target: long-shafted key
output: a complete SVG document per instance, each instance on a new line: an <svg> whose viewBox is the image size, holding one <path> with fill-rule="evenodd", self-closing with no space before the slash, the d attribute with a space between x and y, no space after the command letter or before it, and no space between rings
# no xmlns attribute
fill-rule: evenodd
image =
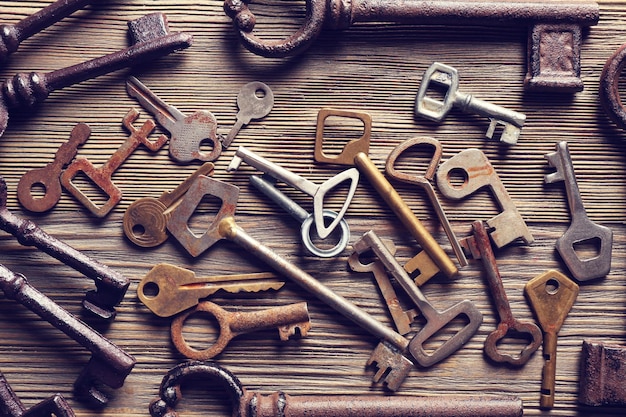
<svg viewBox="0 0 626 417"><path fill-rule="evenodd" d="M416 97L415 108L415 113L435 122L441 122L453 107L457 107L468 113L475 113L489 118L490 124L486 134L487 138L493 138L497 124L503 125L503 131L499 140L509 145L516 144L526 117L525 115L482 100L477 99L470 95L458 91L459 81L458 73L455 68L435 61L426 71ZM432 85L447 88L443 101L436 100L426 95Z"/></svg>
<svg viewBox="0 0 626 417"><path fill-rule="evenodd" d="M189 162L194 160L207 161L213 161L220 156L223 147L217 136L217 122L213 114L207 111L197 111L190 115L186 115L173 106L167 104L136 78L131 76L126 80L127 93L138 100L142 107L151 113L160 125L164 127L171 135L169 143L169 155L178 162ZM212 148L210 152L201 151L201 147L209 142Z"/></svg>
<svg viewBox="0 0 626 417"><path fill-rule="evenodd" d="M232 293L243 292L257 292L271 289L278 290L285 284L277 275L269 272L265 273L236 274L215 276L199 279L193 271L165 263L161 263L153 267L140 282L137 289L138 296L142 303L148 307L153 313L161 317L169 317L197 305L200 299L207 297L220 290Z"/></svg>
<svg viewBox="0 0 626 417"><path fill-rule="evenodd" d="M568 229L556 242L556 248L574 278L580 281L584 281L602 277L609 273L611 266L611 260L613 233L609 228L599 225L588 218L580 194L567 142L563 141L556 144L556 152L545 155L551 167L556 168L556 172L545 175L545 183L564 181L572 220ZM586 243L591 243L598 247L597 255L587 258L582 258L576 250L576 246Z"/></svg>
<svg viewBox="0 0 626 417"><path fill-rule="evenodd" d="M249 124L252 119L261 119L269 114L274 104L274 96L272 90L264 83L257 81L253 81L243 86L238 95L237 100L239 111L236 116L236 122L227 135L222 141L222 145L224 149L228 148L241 128L245 125Z"/></svg>
<svg viewBox="0 0 626 417"><path fill-rule="evenodd" d="M555 392L557 345L557 335L574 303L579 292L579 288L577 284L561 273L555 270L550 270L529 281L525 286L525 293L544 333L543 354L545 362L542 373L540 404L541 408L552 408L554 404Z"/></svg>

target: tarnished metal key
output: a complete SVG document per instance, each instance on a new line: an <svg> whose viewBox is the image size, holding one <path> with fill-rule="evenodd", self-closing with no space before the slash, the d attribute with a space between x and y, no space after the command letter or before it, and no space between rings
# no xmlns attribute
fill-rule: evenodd
<svg viewBox="0 0 626 417"><path fill-rule="evenodd" d="M496 329L490 333L484 343L484 350L486 355L495 362L505 362L517 366L523 365L529 360L531 356L542 344L542 332L534 322L517 320L513 315L492 248L489 236L482 221L477 221L472 224L474 234L470 242L475 259L482 259L488 285L500 319ZM516 339L528 342L523 348L519 354L507 354L503 349L505 339Z"/></svg>
<svg viewBox="0 0 626 417"><path fill-rule="evenodd" d="M257 292L271 289L278 290L285 284L277 275L269 272L263 273L238 274L214 276L206 278L198 278L193 271L162 262L153 267L140 282L137 289L138 296L142 303L148 307L153 313L161 317L169 317L197 305L200 299L207 297L220 290L232 293L243 292Z"/></svg>
<svg viewBox="0 0 626 417"><path fill-rule="evenodd" d="M236 122L222 142L223 149L228 148L241 128L245 125L249 124L252 119L260 119L268 115L273 107L274 103L274 96L272 90L265 84L258 81L254 81L243 86L238 95L237 102L239 109Z"/></svg>
<svg viewBox="0 0 626 417"><path fill-rule="evenodd" d="M305 302L270 308L265 310L244 313L240 312L228 312L216 304L208 301L203 301L193 308L175 317L171 325L171 337L174 345L180 353L190 359L203 360L210 359L221 353L232 339L240 335L262 330L277 328L281 340L285 341L297 333L301 336L306 336L311 327L309 313ZM186 320L192 315L199 312L206 313L214 316L219 325L219 336L214 344L207 349L199 350L192 347L186 342L183 336L183 327Z"/></svg>
<svg viewBox="0 0 626 417"><path fill-rule="evenodd" d="M76 417L69 404L62 395L56 394L27 409L20 400L15 393L2 373L0 371L0 414L4 417Z"/></svg>
<svg viewBox="0 0 626 417"><path fill-rule="evenodd" d="M626 378L626 347L614 344L591 340L583 340L580 358L580 372L578 398L578 402L587 406L602 407L606 406L615 407L616 412L626 406L626 386L624 382Z"/></svg>
<svg viewBox="0 0 626 417"><path fill-rule="evenodd" d="M210 162L206 162L187 178L177 187L173 190L169 191L164 191L159 198L149 197L143 197L130 204L124 214L123 221L123 229L126 236L130 241L141 247L155 247L163 243L168 237L166 225L169 215L169 211L180 199L187 191L195 178L200 175L212 175L215 166Z"/></svg>
<svg viewBox="0 0 626 417"><path fill-rule="evenodd" d="M173 106L167 104L136 78L131 76L125 81L128 94L138 100L142 107L151 113L160 125L164 127L171 135L169 142L169 155L178 162L189 162L194 160L207 161L212 161L218 158L222 151L222 145L217 137L217 122L213 114L207 111L197 111L190 115L186 115ZM200 147L209 143L211 147L211 152L203 152Z"/></svg>
<svg viewBox="0 0 626 417"><path fill-rule="evenodd" d="M541 327L544 333L543 352L545 363L543 368L540 401L540 407L548 409L553 407L555 395L556 364L557 348L557 335L563 324L579 293L579 288L577 284L561 273L555 270L550 270L529 281L525 286L525 293Z"/></svg>
<svg viewBox="0 0 626 417"><path fill-rule="evenodd" d="M150 403L149 409L152 417L175 417L179 415L174 408L181 399L181 385L189 385L188 379L205 378L209 381L202 380L202 386L219 386L225 390L232 407L231 417L327 417L331 416L350 417L492 417L521 417L523 413L522 400L514 396L485 396L441 395L424 397L408 396L338 395L317 395L291 396L280 391L269 394L264 394L246 390L237 377L228 370L213 362L187 361L172 368L164 377L159 388L159 397Z"/></svg>
<svg viewBox="0 0 626 417"><path fill-rule="evenodd" d="M567 142L563 141L556 144L556 152L545 155L551 167L556 168L556 172L545 175L545 183L564 181L572 220L568 229L556 242L556 248L574 278L580 281L585 281L605 276L609 273L611 266L613 232L607 227L599 225L588 218L580 194ZM594 244L598 249L597 254L588 258L582 258L576 250L576 247L586 243Z"/></svg>
<svg viewBox="0 0 626 417"><path fill-rule="evenodd" d="M453 199L462 199L476 192L485 187L489 187L501 211L497 216L486 221L491 230L490 234L496 247L500 248L520 238L528 245L535 241L525 222L493 167L483 152L478 149L471 148L462 151L440 165L437 171L437 182L438 190L446 197ZM465 182L459 185L452 182L454 172L461 172ZM473 239L471 237L460 239L461 245L469 250L468 239Z"/></svg>
<svg viewBox="0 0 626 417"><path fill-rule="evenodd" d="M503 131L499 140L510 145L517 143L523 125L526 119L525 115L482 100L477 99L470 95L458 91L459 81L458 73L455 68L435 61L427 70L424 75L416 97L415 108L416 114L437 122L441 122L453 107L458 107L464 112L477 114L489 118L490 124L486 134L487 138L492 138L497 125L503 125ZM439 87L445 87L446 91L443 101L436 100L427 95L432 85Z"/></svg>
<svg viewBox="0 0 626 417"><path fill-rule="evenodd" d="M313 215L317 233L321 239L328 237L339 224L348 208L356 190L359 178L359 172L355 169L349 169L342 172L325 181L322 185L318 185L266 159L240 145L226 171L231 171L236 170L243 161L261 171L268 174L274 178L287 184L305 193L313 198ZM335 219L327 226L324 222L324 199L330 191L345 182L349 182L349 189L345 200Z"/></svg>
<svg viewBox="0 0 626 417"><path fill-rule="evenodd" d="M27 172L21 177L17 187L17 193L18 199L21 205L28 210L35 212L44 212L54 207L58 202L61 196L62 190L60 180L60 176L64 166L70 163L76 155L78 146L85 143L89 137L91 132L89 126L83 123L79 123L72 130L69 140L60 146L56 153L53 161L44 167L35 169ZM43 188L43 195L37 195L37 188Z"/></svg>
<svg viewBox="0 0 626 417"><path fill-rule="evenodd" d="M121 302L130 284L130 280L106 266L77 250L64 242L49 235L43 230L30 220L21 218L10 212L6 207L7 199L7 183L0 175L0 228L16 237L19 243L26 246L34 246L93 280L96 286L96 290L87 292L83 304L85 309L103 318L110 319L114 317L116 312L114 306Z"/></svg>
<svg viewBox="0 0 626 417"><path fill-rule="evenodd" d="M151 141L147 138L156 126L151 119L146 120L140 129L134 128L133 123L139 116L139 112L132 108L123 119L123 125L131 134L117 151L101 166L97 168L86 158L78 158L73 161L62 174L60 178L62 186L88 209L91 213L98 217L104 217L122 200L122 192L112 180L112 175L132 153L138 146L144 144L151 152L157 152L167 141L166 135L160 135L155 141ZM81 172L109 198L100 205L88 195L80 190L73 180Z"/></svg>

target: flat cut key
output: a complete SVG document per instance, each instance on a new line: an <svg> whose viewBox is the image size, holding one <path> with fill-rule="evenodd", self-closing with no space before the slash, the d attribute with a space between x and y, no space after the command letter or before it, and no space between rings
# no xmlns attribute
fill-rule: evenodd
<svg viewBox="0 0 626 417"><path fill-rule="evenodd" d="M203 360L210 359L221 353L232 339L240 335L262 330L277 328L281 340L285 341L297 333L302 336L306 336L311 327L307 304L304 302L282 306L254 312L228 312L216 304L208 301L203 301L193 308L175 317L171 325L171 335L173 343L180 353L190 359ZM186 320L192 315L199 312L207 313L214 316L220 326L219 335L215 343L207 349L198 350L190 346L183 337L183 327Z"/></svg>
<svg viewBox="0 0 626 417"><path fill-rule="evenodd" d="M285 284L276 274L269 272L244 274L222 275L203 278L198 278L193 271L162 262L153 267L140 282L137 289L139 300L155 314L161 317L169 317L197 305L200 299L207 297L220 290L232 293L243 292L254 292L270 290L279 290Z"/></svg>
<svg viewBox="0 0 626 417"><path fill-rule="evenodd" d="M545 362L542 373L542 379L540 401L540 407L547 409L552 408L554 404L555 394L557 339L558 332L561 328L579 293L579 286L563 274L555 270L550 270L529 281L525 287L525 293L544 332L543 351Z"/></svg>
<svg viewBox="0 0 626 417"><path fill-rule="evenodd" d="M564 181L572 220L568 229L556 242L556 248L574 278L580 281L585 281L605 276L609 273L611 266L613 232L607 227L599 225L589 219L584 207L578 186L567 142L563 141L556 144L556 152L545 155L551 167L556 168L556 172L545 175L545 183ZM599 248L596 255L583 259L576 250L576 246L585 244L590 243Z"/></svg>
<svg viewBox="0 0 626 417"><path fill-rule="evenodd" d="M149 197L143 197L130 204L124 214L123 221L123 229L125 234L130 241L141 247L155 247L163 243L168 237L166 224L169 216L169 211L180 199L187 191L194 180L200 175L212 175L215 166L210 162L206 162L173 190L169 191L164 191L159 198Z"/></svg>
<svg viewBox="0 0 626 417"><path fill-rule="evenodd" d="M270 87L263 83L258 81L254 81L243 86L238 95L237 100L237 104L239 108L236 118L236 122L222 142L223 149L228 148L240 130L243 126L249 124L252 119L260 119L268 115L273 107L274 103L274 96Z"/></svg>
<svg viewBox="0 0 626 417"><path fill-rule="evenodd" d="M435 61L426 71L416 97L415 108L416 114L440 123L454 106L468 113L474 113L486 117L491 121L486 134L487 138L493 138L497 125L503 125L503 131L499 140L509 145L516 144L526 117L525 115L482 100L476 99L472 95L463 93L458 90L459 84L459 78L457 70L450 66ZM436 100L426 95L432 85L447 88L443 101Z"/></svg>
<svg viewBox="0 0 626 417"><path fill-rule="evenodd" d="M152 114L160 125L164 127L170 134L169 153L172 158L178 162L189 162L194 160L207 161L212 161L218 158L222 151L222 145L217 137L217 122L213 114L207 111L197 111L190 115L186 115L173 106L167 104L136 78L132 76L125 81L128 94L138 100L142 107ZM202 151L201 147L209 142L212 149L208 152Z"/></svg>

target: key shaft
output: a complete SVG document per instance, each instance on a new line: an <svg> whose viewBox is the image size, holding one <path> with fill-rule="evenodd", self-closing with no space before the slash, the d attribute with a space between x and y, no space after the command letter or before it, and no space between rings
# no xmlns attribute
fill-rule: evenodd
<svg viewBox="0 0 626 417"><path fill-rule="evenodd" d="M167 130L171 132L175 123L178 121L183 120L186 116L175 107L167 104L152 91L149 89L134 76L130 76L126 81L126 88L129 95L138 100L142 107L152 114L156 118L157 122Z"/></svg>

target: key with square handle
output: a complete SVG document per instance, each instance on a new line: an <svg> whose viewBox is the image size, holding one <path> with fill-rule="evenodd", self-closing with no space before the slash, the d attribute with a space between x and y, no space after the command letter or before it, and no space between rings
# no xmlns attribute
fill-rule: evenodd
<svg viewBox="0 0 626 417"><path fill-rule="evenodd" d="M542 372L542 379L540 401L540 407L548 409L554 406L555 391L557 345L557 336L579 293L579 288L577 284L560 272L555 270L550 270L529 281L525 286L525 293L541 327L544 333L543 352L545 362Z"/></svg>

